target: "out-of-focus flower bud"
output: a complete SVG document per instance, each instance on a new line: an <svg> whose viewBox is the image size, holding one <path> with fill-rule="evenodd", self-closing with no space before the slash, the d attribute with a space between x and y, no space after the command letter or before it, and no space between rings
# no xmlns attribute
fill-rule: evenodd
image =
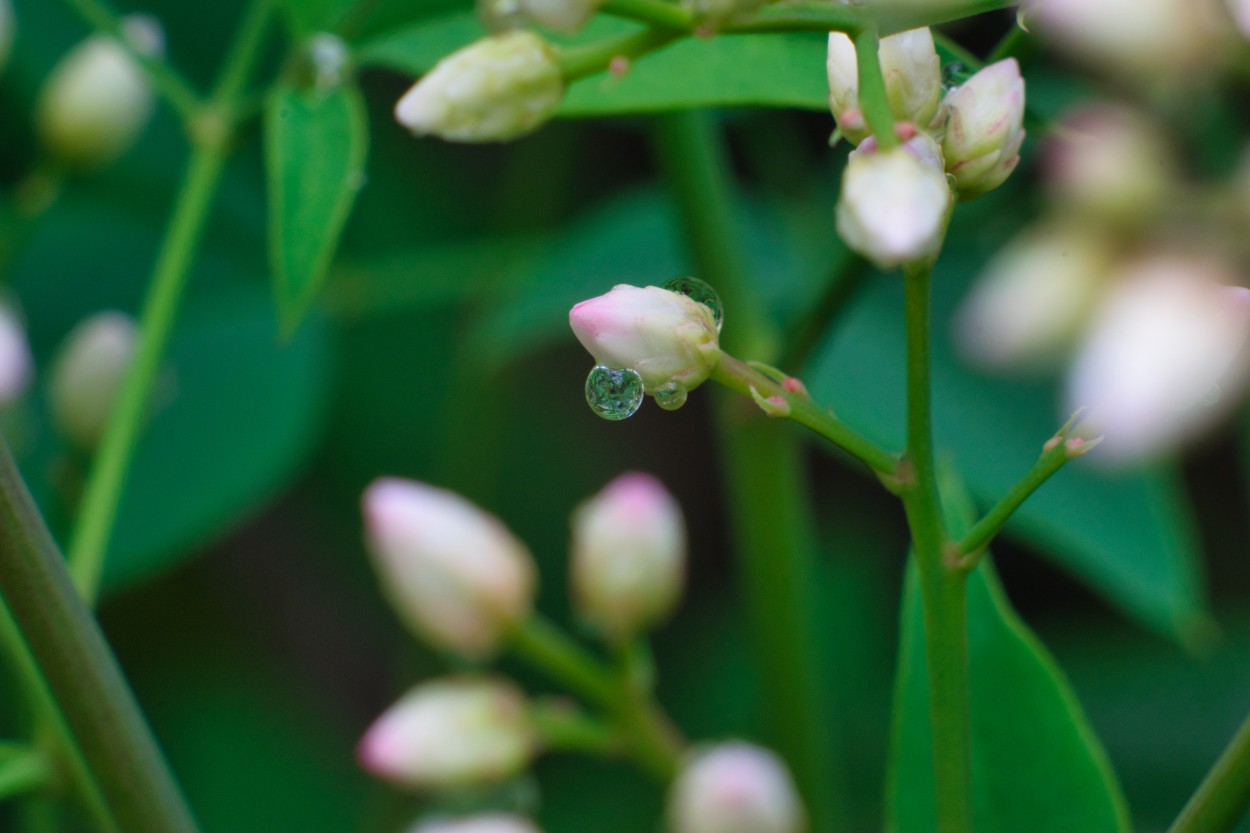
<svg viewBox="0 0 1250 833"><path fill-rule="evenodd" d="M984 67L947 96L944 101L948 116L942 147L947 171L955 177L957 191L962 198L971 198L993 190L1004 182L1019 162L1019 151L1024 139L1023 117L1025 105L1025 88L1016 59L1009 58Z"/></svg>
<svg viewBox="0 0 1250 833"><path fill-rule="evenodd" d="M43 86L37 103L36 124L39 138L46 151L59 162L77 170L90 170L112 162L130 148L150 118L154 96L145 72L113 38L97 34L84 41L62 59ZM147 16L129 16L123 23L124 36L132 47L143 54L158 55L163 51L163 33L157 21Z"/></svg>
<svg viewBox="0 0 1250 833"><path fill-rule="evenodd" d="M1227 7L1237 27L1242 34L1250 39L1250 0L1227 0Z"/></svg>
<svg viewBox="0 0 1250 833"><path fill-rule="evenodd" d="M671 788L668 811L671 828L676 833L798 833L805 828L804 812L784 764L772 752L746 743L729 742L695 753L683 769Z"/></svg>
<svg viewBox="0 0 1250 833"><path fill-rule="evenodd" d="M574 599L584 619L615 639L626 639L667 615L680 595L684 579L686 547L684 525L680 508L658 480L648 474L627 473L614 480L601 492L578 508L573 517L571 579Z"/></svg>
<svg viewBox="0 0 1250 833"><path fill-rule="evenodd" d="M570 325L577 338L598 363L613 368L628 368L640 373L646 394L653 395L674 383L688 392L707 379L720 357L718 330L713 312L705 305L679 293L653 286L642 288L619 284L606 294L576 304L570 312Z"/></svg>
<svg viewBox="0 0 1250 833"><path fill-rule="evenodd" d="M373 482L364 493L362 503L368 545L383 588L401 619L417 634L433 644L473 659L492 655L511 629L521 622L531 610L536 574L529 551L496 519L454 493L412 481L386 477Z"/></svg>
<svg viewBox="0 0 1250 833"><path fill-rule="evenodd" d="M533 23L559 32L572 33L581 29L595 13L602 0L478 0L477 8L479 17L487 28L493 31L504 31Z"/></svg>
<svg viewBox="0 0 1250 833"><path fill-rule="evenodd" d="M957 341L964 355L979 366L990 369L1043 370L1055 365L1079 334L1107 286L1109 274L1114 265L1115 252L1108 239L1095 228L1071 223L1034 228L1007 244L992 259L955 317Z"/></svg>
<svg viewBox="0 0 1250 833"><path fill-rule="evenodd" d="M878 53L891 110L896 120L913 123L922 130L931 128L939 116L941 93L941 69L931 32L927 27L898 33L881 39ZM858 101L858 65L855 47L848 35L831 31L828 42L827 65L831 110L843 136L854 144L858 144L871 133Z"/></svg>
<svg viewBox="0 0 1250 833"><path fill-rule="evenodd" d="M1131 263L1117 277L1117 285L1103 303L1069 377L1067 399L1070 409L1087 408L1079 429L1084 436L1104 435L1097 458L1121 462L1164 451L1217 418L1246 384L1250 333L1250 289L1229 285L1231 278L1220 265L1177 254L1160 254Z"/></svg>
<svg viewBox="0 0 1250 833"><path fill-rule="evenodd" d="M28 387L33 371L33 363L23 323L15 309L7 303L0 302L0 407L7 406L22 396Z"/></svg>
<svg viewBox="0 0 1250 833"><path fill-rule="evenodd" d="M538 829L529 820L519 816L499 813L486 813L455 819L442 819L421 824L411 830L410 833L539 833Z"/></svg>
<svg viewBox="0 0 1250 833"><path fill-rule="evenodd" d="M1047 136L1042 156L1047 188L1059 209L1066 213L1076 211L1104 221L1131 225L1149 217L1179 189L1180 164L1163 131L1142 113L1125 106L1105 103L1084 106L1064 116L1060 128Z"/></svg>
<svg viewBox="0 0 1250 833"><path fill-rule="evenodd" d="M564 92L564 82L554 49L544 39L530 31L514 31L479 40L446 57L416 83L395 105L395 118L417 136L431 134L451 141L472 142L504 141L529 133L548 120L558 107Z"/></svg>
<svg viewBox="0 0 1250 833"><path fill-rule="evenodd" d="M412 788L443 789L487 783L509 777L527 766L536 751L536 737L524 696L511 684L501 680L478 678L449 678L418 685L378 718L360 741L357 754L362 765L375 775Z"/></svg>
<svg viewBox="0 0 1250 833"><path fill-rule="evenodd" d="M935 257L940 247L952 196L943 167L940 150L930 137L922 133L891 149L879 150L871 138L849 154L843 174L841 193L836 211L837 232L846 245L883 268Z"/></svg>
<svg viewBox="0 0 1250 833"><path fill-rule="evenodd" d="M7 62L13 42L15 30L15 21L10 0L0 0L0 72L2 72Z"/></svg>
<svg viewBox="0 0 1250 833"><path fill-rule="evenodd" d="M137 342L137 330L132 319L121 312L105 311L83 320L68 334L60 348L51 371L49 397L52 420L59 432L77 446L85 450L94 450L102 437L115 401L132 360Z"/></svg>
<svg viewBox="0 0 1250 833"><path fill-rule="evenodd" d="M1150 80L1170 85L1200 82L1228 56L1227 18L1216 0L1030 0L1023 6L1031 26L1057 46L1080 60L1131 81Z"/></svg>

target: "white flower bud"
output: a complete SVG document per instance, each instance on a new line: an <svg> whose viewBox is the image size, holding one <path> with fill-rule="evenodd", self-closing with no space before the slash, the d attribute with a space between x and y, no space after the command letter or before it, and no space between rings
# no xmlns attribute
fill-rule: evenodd
<svg viewBox="0 0 1250 833"><path fill-rule="evenodd" d="M395 105L395 118L417 136L431 134L450 141L473 142L504 141L531 132L551 117L560 104L564 90L563 77L553 48L537 34L523 30L502 34L476 41L445 58L415 84Z"/></svg>
<svg viewBox="0 0 1250 833"><path fill-rule="evenodd" d="M616 639L627 639L667 615L678 600L683 586L686 550L685 530L680 508L658 480L648 474L628 473L614 479L604 490L577 509L573 517L571 580L574 598L581 615L598 629Z"/></svg>
<svg viewBox="0 0 1250 833"><path fill-rule="evenodd" d="M941 70L931 31L926 27L902 32L880 39L879 58L892 113L896 120L911 123L923 130L932 127L939 114L941 94ZM843 136L856 145L871 133L858 102L858 63L854 44L848 36L839 32L831 32L828 39L827 68L831 110Z"/></svg>
<svg viewBox="0 0 1250 833"><path fill-rule="evenodd" d="M1250 0L1227 0L1227 7L1238 29L1243 36L1250 38Z"/></svg>
<svg viewBox="0 0 1250 833"><path fill-rule="evenodd" d="M983 368L1040 370L1053 366L1082 330L1107 284L1116 253L1107 238L1098 229L1073 223L1035 228L1008 243L992 258L955 317L957 340L964 355Z"/></svg>
<svg viewBox="0 0 1250 833"><path fill-rule="evenodd" d="M1070 374L1067 395L1069 410L1088 409L1079 427L1085 436L1104 435L1097 458L1120 462L1162 452L1213 421L1231 404L1246 382L1250 320L1250 289L1229 285L1231 278L1220 265L1176 254L1164 254L1142 259L1126 267L1117 277L1119 283L1104 302Z"/></svg>
<svg viewBox="0 0 1250 833"><path fill-rule="evenodd" d="M66 337L60 348L50 374L49 402L53 423L62 435L84 450L94 450L102 437L115 401L136 349L138 334L133 320L127 314L107 310L81 321Z"/></svg>
<svg viewBox="0 0 1250 833"><path fill-rule="evenodd" d="M945 101L948 117L942 147L947 171L955 177L957 190L964 199L983 194L1001 185L1018 164L1020 148L1024 140L1023 118L1025 103L1024 83L1015 59L1009 58L984 67L947 96Z"/></svg>
<svg viewBox="0 0 1250 833"><path fill-rule="evenodd" d="M530 820L519 816L497 813L485 813L451 820L445 819L423 823L412 829L409 833L540 833Z"/></svg>
<svg viewBox="0 0 1250 833"><path fill-rule="evenodd" d="M804 812L784 764L770 751L745 743L731 741L694 754L671 787L668 812L672 833L798 833L805 828Z"/></svg>
<svg viewBox="0 0 1250 833"><path fill-rule="evenodd" d="M14 38L15 28L15 21L10 0L0 0L0 72L6 66Z"/></svg>
<svg viewBox="0 0 1250 833"><path fill-rule="evenodd" d="M940 247L952 196L937 146L926 134L918 134L903 145L880 151L873 140L867 141L849 155L843 174L841 193L836 211L837 232L846 245L883 268L935 257Z"/></svg>
<svg viewBox="0 0 1250 833"><path fill-rule="evenodd" d="M0 302L0 407L7 406L19 398L25 393L33 374L33 363L23 323L15 309L8 303Z"/></svg>
<svg viewBox="0 0 1250 833"><path fill-rule="evenodd" d="M367 542L384 591L401 618L413 631L431 643L473 659L492 655L510 630L527 616L532 606L536 573L528 550L496 519L452 492L397 478L384 478L374 481L364 493L362 502Z"/></svg>
<svg viewBox="0 0 1250 833"><path fill-rule="evenodd" d="M492 30L501 31L532 23L563 33L579 32L594 14L602 0L478 0L478 15L485 25Z"/></svg>
<svg viewBox="0 0 1250 833"><path fill-rule="evenodd" d="M47 152L61 163L79 170L90 170L112 162L130 148L150 118L154 96L145 71L110 37L98 34L86 39L61 60L43 86L37 103L36 124L40 140ZM130 16L123 21L124 36L136 50L153 56L163 51L163 35L158 22L146 16Z"/></svg>
<svg viewBox="0 0 1250 833"><path fill-rule="evenodd" d="M405 786L423 789L443 789L486 783L507 778L527 766L536 751L536 737L524 696L510 683L500 680L476 678L449 678L418 685L378 718L360 741L357 754L362 765L375 775Z"/></svg>
<svg viewBox="0 0 1250 833"><path fill-rule="evenodd" d="M654 394L673 383L688 391L705 381L719 359L720 353L715 316L707 306L679 293L653 286L642 288L619 284L606 294L576 304L570 312L570 324L577 338L599 363L615 369L631 368L640 374L647 394Z"/></svg>

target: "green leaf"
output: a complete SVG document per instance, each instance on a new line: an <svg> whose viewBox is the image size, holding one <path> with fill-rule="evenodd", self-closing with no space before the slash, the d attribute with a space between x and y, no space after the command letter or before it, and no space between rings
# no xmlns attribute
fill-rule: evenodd
<svg viewBox="0 0 1250 833"><path fill-rule="evenodd" d="M347 82L327 92L282 85L270 94L265 110L266 158L269 192L269 242L275 294L284 331L291 332L315 301L363 178L368 142L367 117L359 89Z"/></svg>

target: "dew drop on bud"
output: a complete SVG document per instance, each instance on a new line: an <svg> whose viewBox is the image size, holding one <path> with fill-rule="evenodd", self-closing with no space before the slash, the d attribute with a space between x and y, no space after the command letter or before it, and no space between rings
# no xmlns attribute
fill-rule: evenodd
<svg viewBox="0 0 1250 833"><path fill-rule="evenodd" d="M682 407L687 399L687 389L676 382L671 382L655 392L654 399L661 408L668 411L674 411Z"/></svg>
<svg viewBox="0 0 1250 833"><path fill-rule="evenodd" d="M723 308L719 297L714 289L704 281L693 277L679 277L664 283L663 288L689 298L708 307L712 312L718 334L723 324Z"/></svg>
<svg viewBox="0 0 1250 833"><path fill-rule="evenodd" d="M644 397L644 386L641 375L631 368L616 369L601 365L596 365L587 377L585 388L586 400L593 412L605 419L615 421L626 419L636 413L640 406Z"/></svg>

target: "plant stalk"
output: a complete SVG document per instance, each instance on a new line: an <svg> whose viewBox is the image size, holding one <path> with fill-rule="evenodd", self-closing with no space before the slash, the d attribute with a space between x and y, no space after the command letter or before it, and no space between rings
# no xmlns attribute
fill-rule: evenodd
<svg viewBox="0 0 1250 833"><path fill-rule="evenodd" d="M1247 717L1167 833L1230 833L1244 816L1250 804L1250 717Z"/></svg>

